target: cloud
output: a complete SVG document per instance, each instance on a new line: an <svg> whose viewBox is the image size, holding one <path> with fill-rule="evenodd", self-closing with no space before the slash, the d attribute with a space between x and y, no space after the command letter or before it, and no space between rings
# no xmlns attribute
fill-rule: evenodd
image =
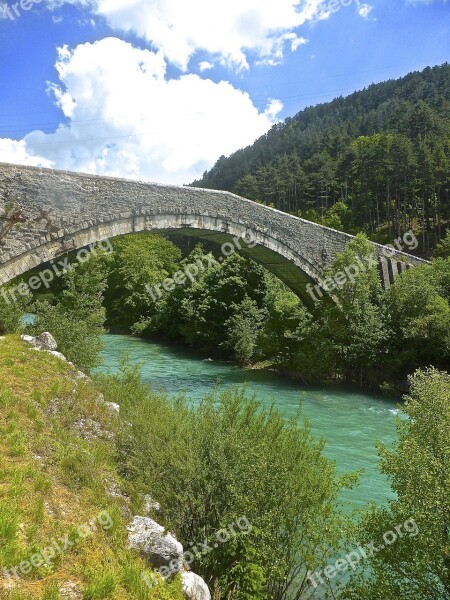
<svg viewBox="0 0 450 600"><path fill-rule="evenodd" d="M265 112L258 111L247 94L235 88L228 82L217 83L194 74L183 75L176 79L168 80L166 76L166 62L162 51L156 52L134 48L131 44L115 38L108 38L92 43L81 44L71 51L67 46L59 48L56 66L60 82L48 84L48 91L69 120L67 124L61 124L54 133L48 134L38 131L31 132L20 141L0 140L0 160L112 175L174 183L187 183L198 177L215 162L220 155L230 153L251 143L271 127L282 107L279 101L271 100Z"/></svg>
<svg viewBox="0 0 450 600"><path fill-rule="evenodd" d="M271 99L265 113L271 120L275 121L279 112L283 109L283 105L281 101L277 99Z"/></svg>
<svg viewBox="0 0 450 600"><path fill-rule="evenodd" d="M31 166L48 167L52 167L52 162L38 155L33 155L27 150L26 143L23 139L19 141L7 138L0 138L0 162L28 165Z"/></svg>
<svg viewBox="0 0 450 600"><path fill-rule="evenodd" d="M344 8L348 7L353 4L353 0L330 0L324 0L316 17L317 20L326 20ZM368 3L364 3L360 0L354 0L358 13L364 20L368 20L370 14L374 7Z"/></svg>
<svg viewBox="0 0 450 600"><path fill-rule="evenodd" d="M304 39L294 31L306 22L320 17L323 7L323 0L232 0L223 1L201 0L49 0L47 4L50 8L58 7L65 2L78 5L105 19L110 27L117 31L134 34L150 43L152 47L162 51L165 58L186 73L192 56L198 51L210 54L209 62L215 61L237 70L249 69L249 60L264 61L268 64L278 64L286 51L295 52Z"/></svg>
<svg viewBox="0 0 450 600"><path fill-rule="evenodd" d="M214 65L211 63L207 61L202 61L199 65L199 69L202 73L203 72L207 70L210 70L214 68Z"/></svg>
<svg viewBox="0 0 450 600"><path fill-rule="evenodd" d="M374 7L369 4L365 3L363 4L358 5L358 13L363 19L367 19L372 11Z"/></svg>

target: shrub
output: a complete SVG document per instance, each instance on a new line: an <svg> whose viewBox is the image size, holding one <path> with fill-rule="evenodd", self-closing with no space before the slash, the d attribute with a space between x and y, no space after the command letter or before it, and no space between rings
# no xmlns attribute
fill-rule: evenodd
<svg viewBox="0 0 450 600"><path fill-rule="evenodd" d="M102 306L103 294L106 287L106 270L104 256L96 258L92 257L89 262L77 265L77 271L71 269L63 276L64 290L58 297L55 306L46 301L36 303L35 310L37 318L33 328L34 333L49 331L55 338L59 350L82 370L89 370L100 364L100 353L103 348L102 334L104 333L105 310Z"/></svg>
<svg viewBox="0 0 450 600"><path fill-rule="evenodd" d="M8 291L9 290L9 286L4 286L0 289L5 293L0 293L0 335L20 332L22 328L21 320L24 314L28 309L32 299L30 295L22 296L18 294L14 294L15 302L12 298Z"/></svg>
<svg viewBox="0 0 450 600"><path fill-rule="evenodd" d="M294 599L306 590L305 573L319 563L338 542L345 519L335 509L335 500L344 481L336 478L333 465L322 455L323 444L312 437L309 423L299 426L297 419L287 420L273 408L265 410L255 398L249 398L245 389L214 390L194 408L182 397L173 402L141 384L138 369L124 368L121 375L108 378L100 376L99 381L107 398L120 403L123 419L131 424L129 430L123 432L121 458L124 474L141 490L152 494L164 507L165 524L178 535L187 550L197 542L207 542L211 549L196 558L194 569L204 575L212 587L214 575L222 592L238 591L236 598L283 600L295 589ZM217 532L224 530L230 532L230 525L235 530L226 543L218 543ZM248 523L251 527L239 528L235 523Z"/></svg>

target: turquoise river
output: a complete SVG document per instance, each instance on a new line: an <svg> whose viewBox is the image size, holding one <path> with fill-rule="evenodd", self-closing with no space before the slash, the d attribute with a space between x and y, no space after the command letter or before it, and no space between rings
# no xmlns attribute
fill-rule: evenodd
<svg viewBox="0 0 450 600"><path fill-rule="evenodd" d="M339 387L315 387L303 385L267 372L242 369L229 363L204 360L186 349L123 335L106 335L102 371L117 372L122 353L127 353L132 364L141 363L143 380L155 389L162 389L172 396L184 392L193 402L197 401L219 381L224 385L242 385L246 383L249 391L257 393L259 399L268 406L273 402L287 416L295 414L301 400L303 404L303 413L311 423L314 434L326 440L325 455L335 461L339 473L364 469L358 488L344 491L342 497L347 509L362 507L369 502L382 503L393 497L388 481L378 470L378 456L375 444L380 441L390 446L396 439L395 416L402 415L397 403L381 396Z"/></svg>

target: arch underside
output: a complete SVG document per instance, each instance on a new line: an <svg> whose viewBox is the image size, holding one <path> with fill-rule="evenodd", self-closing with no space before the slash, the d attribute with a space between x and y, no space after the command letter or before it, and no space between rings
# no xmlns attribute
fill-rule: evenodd
<svg viewBox="0 0 450 600"><path fill-rule="evenodd" d="M254 260L276 276L292 290L309 308L313 309L313 301L306 289L307 284L317 285L320 280L320 271L305 258L283 244L280 240L240 224L202 217L200 224L198 219L176 218L172 215L158 215L158 217L122 219L100 224L93 227L72 232L61 232L53 235L52 239L32 248L2 264L0 268L0 285L13 279L48 262L71 252L105 240L124 235L143 232L163 234L167 236L185 236L200 242L205 241L220 246L226 242L230 242L238 253ZM249 245L242 241L242 236L250 236L257 243ZM240 240L238 245L236 239Z"/></svg>
<svg viewBox="0 0 450 600"><path fill-rule="evenodd" d="M308 284L316 285L319 282L309 275L293 262L284 256L264 246L258 244L253 247L246 247L241 242L241 249L235 250L240 254L255 261L277 277L288 287L307 305L313 308L311 297L305 289ZM175 232L177 236L186 236L196 240L215 244L219 249L224 243L228 242L235 245L233 236L229 234L209 231L190 229L181 229L179 230L169 230L159 231L159 233L163 233L170 238Z"/></svg>

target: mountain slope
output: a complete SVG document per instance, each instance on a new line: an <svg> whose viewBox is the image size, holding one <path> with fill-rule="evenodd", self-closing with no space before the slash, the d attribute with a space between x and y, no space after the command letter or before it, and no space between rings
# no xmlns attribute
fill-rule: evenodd
<svg viewBox="0 0 450 600"><path fill-rule="evenodd" d="M403 78L373 85L346 98L340 97L331 102L306 109L274 127L252 145L235 153L227 158L221 157L210 171L205 173L201 180L193 182L192 186L229 190L254 200L272 204L278 208L350 232L363 230L379 241L390 241L399 234L411 228L421 237L421 251L426 255L445 234L445 224L450 218L449 194L450 178L450 65L446 64L410 74Z"/></svg>

